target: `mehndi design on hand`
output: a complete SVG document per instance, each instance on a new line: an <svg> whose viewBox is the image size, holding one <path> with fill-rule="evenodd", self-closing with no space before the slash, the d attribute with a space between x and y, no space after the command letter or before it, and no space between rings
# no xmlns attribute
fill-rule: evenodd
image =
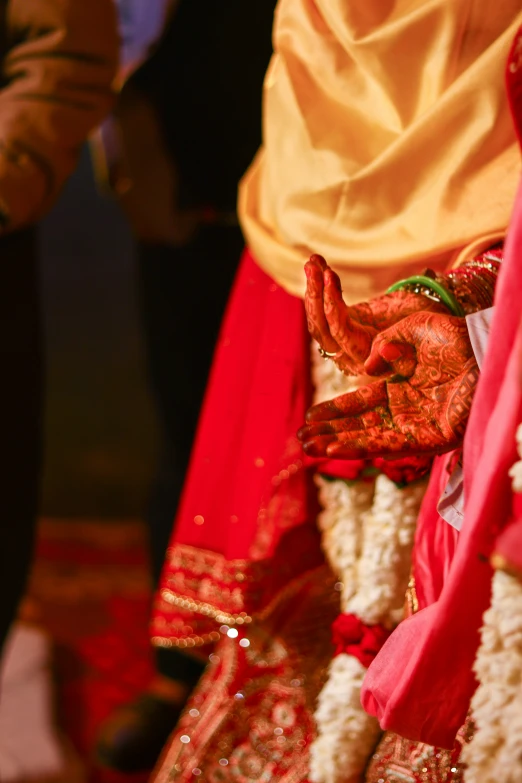
<svg viewBox="0 0 522 783"><path fill-rule="evenodd" d="M364 363L369 356L373 339L382 331L415 312L426 311L443 313L447 312L444 305L429 300L422 296L404 291L398 291L378 297L370 301L351 306L346 305L342 297L341 283L338 276L320 255L313 255L305 266L307 281L305 303L309 332L323 351L331 355L340 370L347 374L357 375L365 373Z"/></svg>
<svg viewBox="0 0 522 783"><path fill-rule="evenodd" d="M354 459L382 456L406 456L410 454L436 454L449 451L462 443L478 375L478 369L469 340L465 319L429 312L415 313L400 321L375 338L368 358L363 367L366 374L387 376L354 392L314 406L307 413L307 423L298 433L309 456Z"/></svg>

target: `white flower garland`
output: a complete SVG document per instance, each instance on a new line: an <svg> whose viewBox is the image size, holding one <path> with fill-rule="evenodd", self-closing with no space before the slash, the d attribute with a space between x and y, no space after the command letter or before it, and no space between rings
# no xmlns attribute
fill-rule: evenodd
<svg viewBox="0 0 522 783"><path fill-rule="evenodd" d="M346 604L345 611L356 615L367 625L382 624L388 627L396 626L403 617L405 598L411 567L411 556L417 519L421 502L426 488L427 479L402 488L382 474L377 477L372 507L363 522L363 540L360 557L357 566L357 586L353 598Z"/></svg>
<svg viewBox="0 0 522 783"><path fill-rule="evenodd" d="M467 766L464 775L465 783L519 783L522 779L522 583L514 576L499 570L493 576L491 605L484 615L484 622L481 632L481 641L474 667L480 684L471 701L471 708L476 727L473 739L463 750L462 759ZM522 492L522 461L518 461L510 471L515 492ZM517 431L518 452L522 457L522 424Z"/></svg>
<svg viewBox="0 0 522 783"><path fill-rule="evenodd" d="M313 380L315 388L314 403L316 404L355 390L374 379L367 376L348 376L338 370L334 362L322 358L318 353L315 341L312 345L312 368Z"/></svg>
<svg viewBox="0 0 522 783"><path fill-rule="evenodd" d="M370 755L377 743L380 733L378 722L372 717L365 713L360 704L360 690L367 670L355 657L345 654L340 654L333 659L330 665L328 679L319 696L315 717L320 732L311 747L310 772L309 777L312 783L323 781L339 781L345 783L359 780L359 776L366 766Z"/></svg>
<svg viewBox="0 0 522 783"><path fill-rule="evenodd" d="M471 707L476 727L473 739L463 750L462 759L467 766L464 775L465 783L519 783L522 779L522 585L518 579L502 571L496 571L493 580L493 590L491 606L484 615L484 623L481 633L481 643L474 666L480 685L473 697Z"/></svg>
<svg viewBox="0 0 522 783"><path fill-rule="evenodd" d="M348 611L346 607L357 589L358 562L360 558L363 532L363 522L371 509L374 495L375 482L357 481L350 485L341 480L326 480L317 476L316 481L319 488L319 499L323 510L318 517L318 526L322 533L322 545L331 569L340 578L339 586L341 594L341 608L343 612Z"/></svg>
<svg viewBox="0 0 522 783"><path fill-rule="evenodd" d="M357 578L356 570L360 554L362 540L363 520L371 508L374 494L374 481L359 481L348 484L342 480L327 480L317 477L316 482L319 489L319 500L323 510L318 517L318 526L322 533L322 545L327 559L332 570L340 579L341 597L341 609L346 612L346 606L356 590ZM332 361L325 361L320 357L313 342L312 355L313 376L315 387L315 398L313 402L318 403L355 390L361 385L363 379L342 374Z"/></svg>
<svg viewBox="0 0 522 783"><path fill-rule="evenodd" d="M323 510L319 516L319 526L323 533L323 545L328 560L341 582L341 607L343 612L357 615L366 625L381 624L393 628L402 617L411 561L411 553L417 516L426 485L426 481L401 489L382 474L374 482L357 481L349 485L343 481L318 479ZM359 780L381 733L377 720L365 713L360 703L360 691L366 668L353 656L341 653L330 664L327 681L319 696L315 717L319 734L311 747L310 776L311 783L348 783ZM341 374L332 362L315 361L316 401L322 401L356 388L360 383Z"/></svg>

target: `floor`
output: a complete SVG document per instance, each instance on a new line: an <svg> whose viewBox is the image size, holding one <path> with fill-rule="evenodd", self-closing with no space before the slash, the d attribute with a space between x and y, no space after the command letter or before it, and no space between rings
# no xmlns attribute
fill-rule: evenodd
<svg viewBox="0 0 522 783"><path fill-rule="evenodd" d="M98 768L92 755L98 724L116 707L132 699L146 686L152 675L152 654L147 635L151 593L145 528L138 520L111 522L43 519L40 524L35 564L31 577L24 614L45 629L54 641L54 668L57 724L81 759L88 783L142 783L143 778L118 776Z"/></svg>

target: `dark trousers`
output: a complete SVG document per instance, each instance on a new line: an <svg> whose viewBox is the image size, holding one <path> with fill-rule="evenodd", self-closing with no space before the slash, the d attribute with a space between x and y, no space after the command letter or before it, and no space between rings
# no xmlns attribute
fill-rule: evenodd
<svg viewBox="0 0 522 783"><path fill-rule="evenodd" d="M43 386L39 281L35 231L29 230L0 238L0 361L1 365L0 388L0 448L1 456L0 479L0 648L4 641L24 591L31 560L38 507L39 482L41 463Z"/></svg>
<svg viewBox="0 0 522 783"><path fill-rule="evenodd" d="M238 227L203 227L188 245L180 248L140 243L138 253L139 290L150 385L155 400L162 441L162 452L157 476L151 494L147 517L149 527L154 580L159 578L190 456L191 449L218 332L243 245L243 239ZM158 650L158 670L164 675L181 679L197 679L201 669L192 659L170 650Z"/></svg>

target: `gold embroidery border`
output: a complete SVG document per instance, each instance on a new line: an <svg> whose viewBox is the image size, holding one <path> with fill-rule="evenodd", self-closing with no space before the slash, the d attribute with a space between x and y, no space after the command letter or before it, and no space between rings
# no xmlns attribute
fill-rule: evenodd
<svg viewBox="0 0 522 783"><path fill-rule="evenodd" d="M164 593L169 592L172 604L189 611L198 612L201 606L205 606L206 616L222 624L233 625L239 620L239 624L249 624L255 620L261 621L266 619L277 607L281 602L294 592L298 592L309 579L314 572L320 572L325 570L326 565L322 564L304 572L278 591L271 601L252 617L243 612L238 616L228 615L210 604L206 604L181 597L169 590L165 589L160 592L161 597L166 600ZM221 637L221 633L214 631L209 633L193 634L182 636L171 636L155 633L151 638L152 646L167 648L173 647L186 648L199 647L208 644L217 642Z"/></svg>
<svg viewBox="0 0 522 783"><path fill-rule="evenodd" d="M210 618L221 624L238 625L247 624L251 622L253 618L244 612L235 615L219 609L215 605L194 599L186 598L168 588L164 588L160 590L160 595L168 604L173 605L193 613L197 613Z"/></svg>

